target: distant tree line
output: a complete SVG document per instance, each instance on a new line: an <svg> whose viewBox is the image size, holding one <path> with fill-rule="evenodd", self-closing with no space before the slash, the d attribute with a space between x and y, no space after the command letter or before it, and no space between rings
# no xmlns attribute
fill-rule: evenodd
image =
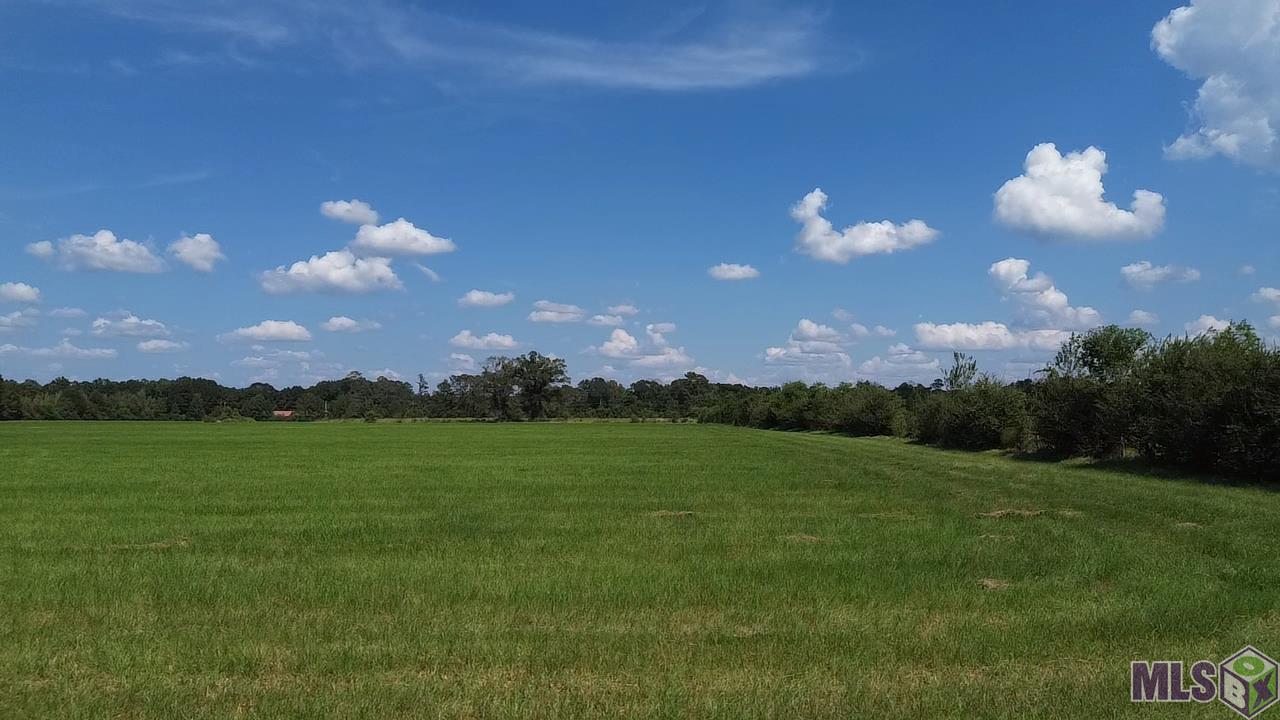
<svg viewBox="0 0 1280 720"><path fill-rule="evenodd" d="M323 381L309 387L292 386L279 389L262 382L243 388L224 387L213 380L183 377L177 379L79 382L60 377L44 385L32 380L18 382L0 377L0 420L271 420L276 411L290 411L295 420L409 418L463 418L514 421L565 418L653 418L692 419L707 402L713 387L705 377L692 373L666 384L644 379L627 386L610 379L592 378L571 386L564 360L531 352L518 357L490 357L477 373L455 374L433 387L419 374L416 384L383 377L369 379L356 371L339 380Z"/></svg>
<svg viewBox="0 0 1280 720"><path fill-rule="evenodd" d="M777 388L719 391L698 415L700 420L766 428L837 432L855 435L897 435L944 447L977 450L1005 448L1057 457L1084 456L1102 459L1137 456L1159 464L1280 482L1280 350L1264 343L1247 323L1236 323L1223 330L1198 336L1155 340L1146 331L1108 326L1070 337L1036 379L1008 384L980 372L973 358L956 352L952 366L930 387L903 384L892 390L869 383L833 386L790 383Z"/></svg>
<svg viewBox="0 0 1280 720"><path fill-rule="evenodd" d="M1157 463L1246 477L1280 479L1280 349L1266 345L1248 324L1236 323L1221 331L1198 336L1155 340L1145 331L1108 326L1070 337L1036 378L1009 384L980 372L973 358L957 352L950 368L929 386L906 382L892 389L866 382L833 386L792 382L775 388L716 383L695 372L666 383L643 379L627 385L600 376L571 384L563 360L532 352L516 357L491 357L477 373L452 375L432 388L421 374L415 384L382 377L371 380L357 373L309 387L276 388L262 383L231 389L207 379L72 382L62 377L46 384L0 379L0 419L267 420L278 410L293 411L293 419L467 418L509 421L575 418L688 419L769 429L900 436L939 446L974 450L1005 448L1061 457L1115 458L1133 454Z"/></svg>

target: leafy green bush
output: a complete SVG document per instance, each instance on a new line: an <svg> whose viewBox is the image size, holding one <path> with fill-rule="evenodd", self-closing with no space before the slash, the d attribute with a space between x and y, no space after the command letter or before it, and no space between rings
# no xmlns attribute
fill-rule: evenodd
<svg viewBox="0 0 1280 720"><path fill-rule="evenodd" d="M783 385L769 399L775 428L786 430L813 430L826 429L825 414L825 386L817 385L811 387L802 382L791 382Z"/></svg>
<svg viewBox="0 0 1280 720"><path fill-rule="evenodd" d="M1104 386L1092 378L1049 376L1035 384L1030 398L1032 426L1041 449L1053 455L1066 456L1089 454L1099 445L1100 411Z"/></svg>
<svg viewBox="0 0 1280 720"><path fill-rule="evenodd" d="M1051 364L1043 372L1045 377L1031 388L1031 407L1032 423L1039 448L1059 456L1086 455L1106 457L1123 453L1132 433L1134 418L1133 394L1134 386L1133 376L1144 360L1152 337L1143 330L1110 325L1093 329L1083 335L1072 335L1060 348Z"/></svg>
<svg viewBox="0 0 1280 720"><path fill-rule="evenodd" d="M1280 351L1266 346L1247 323L1237 323L1221 331L1192 338L1171 338L1156 346L1135 373L1134 411L1135 443L1140 453L1153 461L1246 476L1275 479L1280 473Z"/></svg>
<svg viewBox="0 0 1280 720"><path fill-rule="evenodd" d="M907 422L904 402L900 397L883 386L862 382L854 386L844 385L835 390L833 431L856 436L901 435L905 434Z"/></svg>
<svg viewBox="0 0 1280 720"><path fill-rule="evenodd" d="M1019 447L1026 437L1029 423L1025 395L1017 389L1003 384L993 378L984 376L971 385L955 389L932 397L921 406L922 416L918 424L919 439L946 447L975 450Z"/></svg>

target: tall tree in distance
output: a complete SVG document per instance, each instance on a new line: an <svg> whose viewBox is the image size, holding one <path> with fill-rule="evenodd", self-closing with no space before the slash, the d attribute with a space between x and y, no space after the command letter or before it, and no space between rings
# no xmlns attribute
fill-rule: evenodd
<svg viewBox="0 0 1280 720"><path fill-rule="evenodd" d="M487 401L489 417L500 420L520 420L520 414L513 400L513 382L515 361L505 356L490 356L483 365L479 377L479 390Z"/></svg>
<svg viewBox="0 0 1280 720"><path fill-rule="evenodd" d="M1080 354L1084 366L1091 375L1106 383L1122 381L1132 372L1142 353L1152 339L1149 332L1136 328L1123 328L1113 325L1093 329L1084 335L1080 343Z"/></svg>
<svg viewBox="0 0 1280 720"><path fill-rule="evenodd" d="M529 419L537 420L546 417L546 404L569 380L564 359L544 356L534 350L526 354L509 361L508 368L512 383L518 392L518 398L521 408Z"/></svg>
<svg viewBox="0 0 1280 720"><path fill-rule="evenodd" d="M1072 333L1067 340L1063 342L1051 363L1039 372L1047 377L1054 378L1074 379L1079 378L1084 374L1086 368L1083 356L1083 338L1079 335Z"/></svg>
<svg viewBox="0 0 1280 720"><path fill-rule="evenodd" d="M948 369L944 378L944 385L946 390L957 390L972 386L977 377L978 371L976 359L964 353L953 352L953 365Z"/></svg>

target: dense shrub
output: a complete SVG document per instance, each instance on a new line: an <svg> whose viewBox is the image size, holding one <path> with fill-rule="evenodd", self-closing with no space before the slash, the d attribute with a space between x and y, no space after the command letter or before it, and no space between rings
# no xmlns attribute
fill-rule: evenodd
<svg viewBox="0 0 1280 720"><path fill-rule="evenodd" d="M1039 448L1052 455L1067 456L1093 453L1106 440L1101 431L1102 397L1105 386L1091 378L1050 376L1035 384L1030 398L1032 426Z"/></svg>
<svg viewBox="0 0 1280 720"><path fill-rule="evenodd" d="M698 411L698 421L742 425L768 429L833 432L854 435L901 435L906 433L907 417L904 401L895 392L873 383L843 384L833 388L820 384L810 385L795 381L776 388L747 388L740 386L726 386L737 390L725 390Z"/></svg>
<svg viewBox="0 0 1280 720"><path fill-rule="evenodd" d="M1023 444L1027 434L1029 419L1027 412L1025 394L990 377L981 377L972 384L932 396L920 405L915 429L917 440L946 447L975 450L1018 447Z"/></svg>
<svg viewBox="0 0 1280 720"><path fill-rule="evenodd" d="M823 395L827 392L826 386L816 385L811 388L802 382L792 382L784 385L775 393L770 396L772 428L784 430L815 430L822 429L826 421Z"/></svg>
<svg viewBox="0 0 1280 720"><path fill-rule="evenodd" d="M879 385L863 382L853 386L842 386L836 390L834 416L832 428L836 432L856 436L905 435L907 421L904 401L892 391Z"/></svg>
<svg viewBox="0 0 1280 720"><path fill-rule="evenodd" d="M1238 322L1221 331L1151 343L1150 336L1141 331L1107 326L1068 340L1032 390L1033 427L1039 447L1060 455L1084 455L1101 458L1132 452L1154 462L1238 476L1273 479L1280 477L1280 351L1263 343L1249 325Z"/></svg>
<svg viewBox="0 0 1280 720"><path fill-rule="evenodd" d="M1247 324L1234 324L1223 331L1192 338L1171 338L1160 344L1147 356L1135 374L1134 408L1135 422L1135 446L1142 455L1155 461L1239 475L1276 479L1280 471L1280 355L1275 348L1268 348Z"/></svg>
<svg viewBox="0 0 1280 720"><path fill-rule="evenodd" d="M1122 453L1131 434L1134 421L1133 395L1135 374L1146 356L1151 338L1144 330L1106 326L1094 329L1083 335L1073 335L1061 346L1054 359L1043 372L1043 379L1031 387L1032 423L1039 449L1058 455L1088 455L1106 457Z"/></svg>
<svg viewBox="0 0 1280 720"><path fill-rule="evenodd" d="M908 434L913 438L921 442L929 444L940 444L944 434L947 398L945 394L938 393L921 399L915 404L915 410L908 419Z"/></svg>

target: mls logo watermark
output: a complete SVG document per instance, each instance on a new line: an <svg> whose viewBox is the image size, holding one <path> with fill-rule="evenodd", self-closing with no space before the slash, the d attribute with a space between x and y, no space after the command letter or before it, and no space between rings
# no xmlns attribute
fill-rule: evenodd
<svg viewBox="0 0 1280 720"><path fill-rule="evenodd" d="M1218 664L1202 659L1190 665L1189 682L1184 682L1184 667L1181 661L1135 661L1131 663L1131 702L1191 702L1206 703L1218 700L1245 718L1254 718L1277 702L1277 684L1280 667L1276 661L1251 646L1247 646L1235 654Z"/></svg>

